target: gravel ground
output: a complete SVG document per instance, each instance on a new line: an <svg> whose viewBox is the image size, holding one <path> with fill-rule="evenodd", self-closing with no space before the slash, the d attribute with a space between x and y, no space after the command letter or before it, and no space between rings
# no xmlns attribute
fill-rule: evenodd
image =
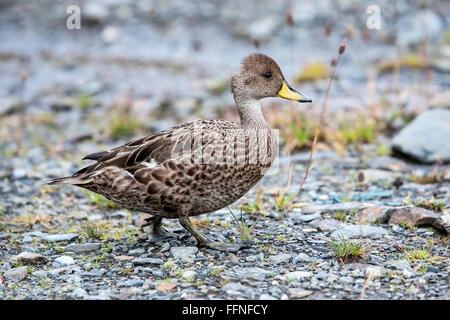
<svg viewBox="0 0 450 320"><path fill-rule="evenodd" d="M425 213L409 212L404 223L360 223L358 219L359 213L376 208L394 208L389 221L393 219L397 207L404 207L405 199L430 198L448 202L450 195L449 183L419 184L408 182L403 177L412 172L429 169L386 157L376 157L363 162L360 157L339 158L329 153L318 153L316 165L292 211L274 210L275 199L273 185L285 185L283 170L265 178L254 190L262 190L263 214L244 214L245 224L251 229L251 247L234 254L195 247L195 241L175 221L165 220L165 227L178 233L178 238L152 244L139 229L140 215L108 206L106 202L91 201L79 190L68 187L53 188L39 187L40 179L32 164L38 165L39 159L29 159L28 166L11 170L12 160L4 161L0 168L1 212L8 212L1 219L0 294L7 299L301 299L449 299L449 268L448 241L445 232L431 227L437 218L431 218L416 228L406 223ZM193 219L203 232L218 240L240 242L240 233L228 210L220 211ZM344 261L334 254L330 241L342 241L341 237L363 242L363 254ZM299 154L294 163L293 186L302 178L306 155ZM255 195L252 191L239 203L249 205L255 202ZM354 179L355 174L364 176L363 182ZM426 251L423 256L416 256L411 252ZM240 212L237 206L231 206L237 216ZM422 209L429 216L432 211Z"/></svg>

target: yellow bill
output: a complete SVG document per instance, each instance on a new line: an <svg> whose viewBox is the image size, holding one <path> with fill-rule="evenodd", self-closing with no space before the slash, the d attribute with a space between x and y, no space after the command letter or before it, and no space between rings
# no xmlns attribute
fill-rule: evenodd
<svg viewBox="0 0 450 320"><path fill-rule="evenodd" d="M277 96L282 98L300 102L304 103L305 102L312 102L312 100L304 95L295 90L285 81L284 80L281 88L277 95Z"/></svg>

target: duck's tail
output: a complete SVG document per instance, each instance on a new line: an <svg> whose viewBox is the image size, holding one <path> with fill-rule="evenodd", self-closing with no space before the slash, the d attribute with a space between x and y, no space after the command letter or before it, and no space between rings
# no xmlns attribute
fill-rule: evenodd
<svg viewBox="0 0 450 320"><path fill-rule="evenodd" d="M78 186L83 185L87 183L87 181L78 177L70 176L65 177L57 178L49 180L43 182L43 185L52 185L65 184Z"/></svg>

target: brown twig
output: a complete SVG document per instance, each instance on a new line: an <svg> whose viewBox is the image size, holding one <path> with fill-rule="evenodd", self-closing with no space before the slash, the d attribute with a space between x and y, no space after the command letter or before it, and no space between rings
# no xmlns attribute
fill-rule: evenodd
<svg viewBox="0 0 450 320"><path fill-rule="evenodd" d="M329 80L325 95L325 98L321 108L319 122L316 126L315 130L314 137L309 157L305 174L300 184L299 188L295 194L293 200L300 193L307 178L311 169L312 159L316 146L319 134L320 134L322 126L324 121L326 108L329 94L331 86L335 77L337 67L339 63L341 55L345 52L346 46L346 39L344 39L339 46L337 59L333 59L331 63L333 69L331 74Z"/></svg>

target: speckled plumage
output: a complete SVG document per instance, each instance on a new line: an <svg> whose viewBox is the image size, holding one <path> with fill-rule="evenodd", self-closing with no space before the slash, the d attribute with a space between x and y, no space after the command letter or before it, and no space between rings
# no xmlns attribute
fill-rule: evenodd
<svg viewBox="0 0 450 320"><path fill-rule="evenodd" d="M273 162L278 149L278 139L262 115L258 101L262 98L276 96L285 80L278 65L269 57L259 54L255 54L244 59L240 69L232 78L232 90L241 121L237 123L221 120L200 120L179 125L159 133L135 140L111 150L88 155L84 159L96 160L93 164L78 171L73 176L53 180L49 183L62 183L74 185L99 193L123 207L148 213L156 217L179 218L181 223L202 242L202 235L196 235L181 217L194 216L214 211L233 203L244 195L262 178Z"/></svg>

